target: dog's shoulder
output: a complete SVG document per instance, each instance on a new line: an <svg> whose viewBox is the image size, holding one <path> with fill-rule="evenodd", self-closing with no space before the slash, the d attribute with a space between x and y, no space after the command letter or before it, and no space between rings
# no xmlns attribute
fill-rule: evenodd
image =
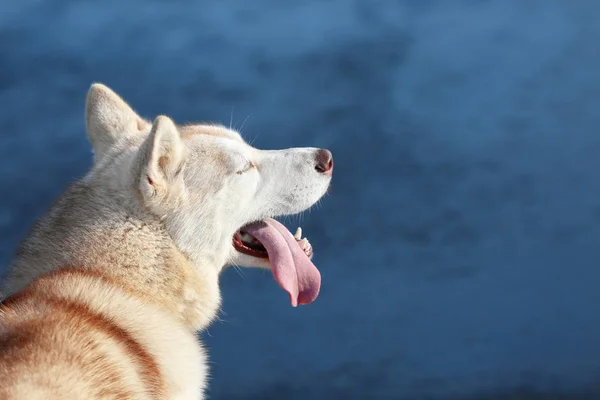
<svg viewBox="0 0 600 400"><path fill-rule="evenodd" d="M0 372L3 377L0 392L1 398L20 398L18 394L42 392L50 397L60 394L72 398L96 398L109 393L115 398L166 398L185 387L200 389L205 384L197 380L205 375L204 354L193 333L163 311L140 301L112 278L97 271L81 268L63 268L38 278L19 293L4 300L0 308Z"/></svg>

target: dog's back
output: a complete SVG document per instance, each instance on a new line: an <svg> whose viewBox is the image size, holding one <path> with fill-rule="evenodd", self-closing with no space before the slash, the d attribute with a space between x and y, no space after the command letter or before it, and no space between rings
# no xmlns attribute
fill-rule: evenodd
<svg viewBox="0 0 600 400"><path fill-rule="evenodd" d="M98 273L79 269L64 269L37 279L22 292L4 301L0 309L0 399L153 399L170 398L174 393L197 398L201 396L198 380L204 375L202 351L193 334L160 310L143 303ZM185 393L185 387L195 388L196 393Z"/></svg>

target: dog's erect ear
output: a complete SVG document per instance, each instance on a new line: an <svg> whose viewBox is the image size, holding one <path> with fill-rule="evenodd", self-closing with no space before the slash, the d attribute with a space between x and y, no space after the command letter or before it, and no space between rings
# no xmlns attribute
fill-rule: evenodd
<svg viewBox="0 0 600 400"><path fill-rule="evenodd" d="M138 116L128 104L109 88L103 84L95 83L89 89L86 100L86 107L85 114L87 133L89 139L92 144L94 150L96 161L100 160L104 155L108 149L112 147L117 141L125 135L131 135L136 134L147 128L148 123Z"/></svg>
<svg viewBox="0 0 600 400"><path fill-rule="evenodd" d="M165 116L158 116L155 120L153 124L149 135L141 149L142 153L141 177L140 188L145 199L157 198L159 200L170 194L181 189L182 180L180 175L184 165L186 154L186 149L176 126L172 120Z"/></svg>

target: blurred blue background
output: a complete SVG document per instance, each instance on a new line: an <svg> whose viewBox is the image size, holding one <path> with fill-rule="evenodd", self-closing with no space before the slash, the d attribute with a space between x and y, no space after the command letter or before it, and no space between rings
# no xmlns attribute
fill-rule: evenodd
<svg viewBox="0 0 600 400"><path fill-rule="evenodd" d="M81 176L91 164L91 151L84 134L83 109L85 91L93 80L103 82L117 91L145 117L168 114L178 122L209 120L235 125L257 147L325 146L333 151L336 165L331 193L314 211L285 221L292 229L300 222L316 250L315 262L323 274L322 292L316 303L295 310L267 272L227 270L222 279L224 302L222 320L203 333L212 361L212 399L600 399L600 173L600 3L595 0L461 0L200 1L148 1L2 0L0 12L0 262L5 267L20 239L69 182Z"/></svg>

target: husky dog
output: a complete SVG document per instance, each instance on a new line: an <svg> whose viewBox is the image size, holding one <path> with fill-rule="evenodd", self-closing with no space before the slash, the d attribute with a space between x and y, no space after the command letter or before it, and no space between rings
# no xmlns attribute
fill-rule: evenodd
<svg viewBox="0 0 600 400"><path fill-rule="evenodd" d="M0 319L0 399L201 399L204 395L207 374L206 355L195 334L210 324L220 308L219 273L229 264L270 269L279 285L289 294L292 306L313 302L320 290L320 274L310 260L313 249L298 229L295 236L272 217L298 213L312 206L326 193L332 177L333 159L328 149L305 148L265 151L251 147L234 131L218 125L196 124L178 126L167 116L159 116L151 123L140 117L116 94L106 86L94 83L87 94L86 127L95 155L93 169L81 180L72 185L36 225L20 246L1 290Z"/></svg>

